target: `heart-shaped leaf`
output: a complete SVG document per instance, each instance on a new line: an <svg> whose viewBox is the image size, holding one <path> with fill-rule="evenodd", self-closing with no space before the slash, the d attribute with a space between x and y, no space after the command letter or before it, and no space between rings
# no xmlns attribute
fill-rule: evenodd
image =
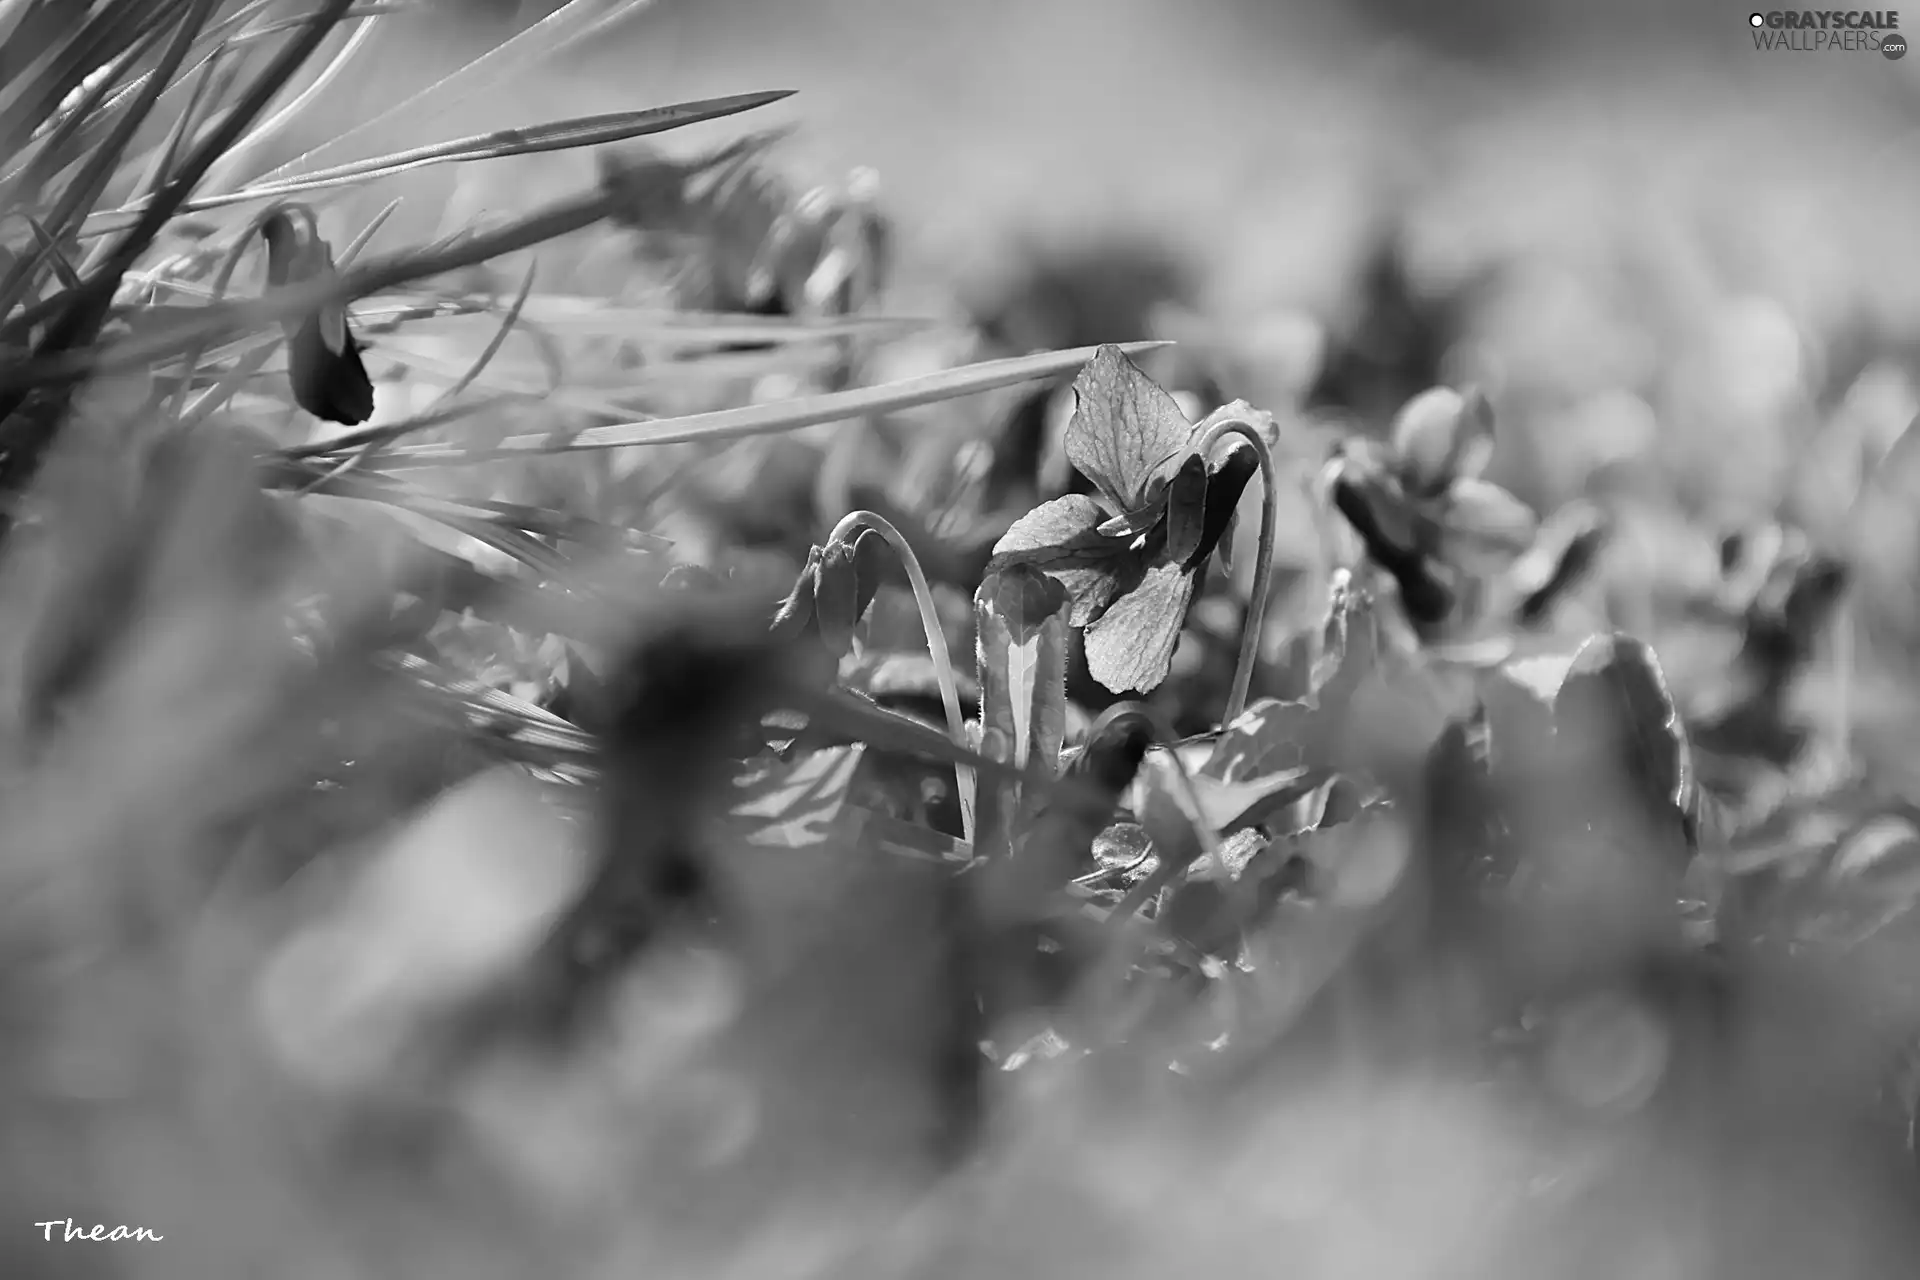
<svg viewBox="0 0 1920 1280"><path fill-rule="evenodd" d="M763 846L801 847L820 842L837 819L865 750L862 743L810 752L794 760L757 763L736 778L730 814L748 844Z"/></svg>
<svg viewBox="0 0 1920 1280"><path fill-rule="evenodd" d="M1687 813L1692 803L1693 781L1688 738L1655 654L1647 644L1622 634L1593 637L1579 648L1554 701L1556 734L1598 734L1614 747L1632 785L1648 803Z"/></svg>
<svg viewBox="0 0 1920 1280"><path fill-rule="evenodd" d="M1014 752L1010 763L1024 770L1032 760L1050 776L1057 775L1066 729L1067 593L1059 583L1033 566L1015 564L987 576L975 596L976 645L983 727L1005 732Z"/></svg>
<svg viewBox="0 0 1920 1280"><path fill-rule="evenodd" d="M1199 770L1201 777L1236 784L1270 784L1282 777L1314 778L1314 786L1332 774L1351 699L1376 666L1378 651L1377 625L1370 596L1354 587L1344 571L1335 577L1328 619L1310 646L1312 695L1300 700L1262 699L1221 731L1211 754ZM1271 812L1270 804L1261 804L1261 812ZM1261 820L1242 815L1243 822Z"/></svg>

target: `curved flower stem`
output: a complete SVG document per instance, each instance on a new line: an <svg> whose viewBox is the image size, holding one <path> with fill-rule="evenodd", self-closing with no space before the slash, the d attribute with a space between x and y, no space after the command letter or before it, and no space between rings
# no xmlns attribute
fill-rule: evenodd
<svg viewBox="0 0 1920 1280"><path fill-rule="evenodd" d="M1277 523L1278 479L1271 451L1258 429L1242 417L1232 416L1214 423L1200 440L1198 450L1204 460L1221 438L1235 434L1248 442L1256 453L1263 482L1263 502L1255 578L1249 600L1233 681L1221 724L1231 724L1245 710L1253 674L1258 662L1270 592Z"/></svg>
<svg viewBox="0 0 1920 1280"><path fill-rule="evenodd" d="M893 524L872 511L856 510L841 518L829 537L829 544L848 542L864 527L878 533L896 553L906 572L921 617L948 724L949 735L957 747L968 748L966 729L950 654L929 584L913 550ZM964 841L971 847L975 837L976 778L972 766L955 764L955 770Z"/></svg>

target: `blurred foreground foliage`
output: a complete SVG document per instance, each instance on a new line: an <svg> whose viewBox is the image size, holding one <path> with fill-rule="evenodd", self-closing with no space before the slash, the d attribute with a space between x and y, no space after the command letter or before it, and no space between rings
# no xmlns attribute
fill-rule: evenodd
<svg viewBox="0 0 1920 1280"><path fill-rule="evenodd" d="M1916 1253L1914 896L1920 892L1920 822L1887 734L1915 639L1916 373L1896 332L1805 333L1779 303L1648 292L1641 313L1682 336L1595 382L1515 355L1538 264L1497 260L1450 291L1421 283L1404 233L1384 234L1342 320L1283 311L1233 326L1202 314L1180 263L1149 240L1034 253L936 319L887 313L897 237L873 174L811 188L782 169L777 129L683 155L631 139L775 103L771 92L541 124L324 170L231 177L390 16L382 5L44 0L0 7L0 343L1 626L5 1201L7 1275L885 1275L1766 1276L1902 1274ZM373 257L385 217L345 226L330 195L409 166L601 147L598 185L545 209ZM579 0L426 95L476 90L622 15ZM1731 502L1693 473L1737 429L1791 458ZM69 1218L162 1233L142 1244L49 1244L30 1223ZM298 258L264 265L272 227L299 229Z"/></svg>

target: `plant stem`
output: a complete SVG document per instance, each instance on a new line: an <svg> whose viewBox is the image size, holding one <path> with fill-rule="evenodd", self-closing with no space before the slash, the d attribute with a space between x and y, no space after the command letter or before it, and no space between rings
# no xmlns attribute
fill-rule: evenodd
<svg viewBox="0 0 1920 1280"><path fill-rule="evenodd" d="M1230 724L1245 711L1254 670L1258 664L1270 591L1277 522L1278 480L1271 452L1259 430L1242 417L1234 416L1213 423L1199 443L1199 453L1204 460L1223 436L1236 435L1247 441L1256 452L1263 483L1263 504L1254 584L1250 595L1233 681L1221 724Z"/></svg>
<svg viewBox="0 0 1920 1280"><path fill-rule="evenodd" d="M849 542L863 527L874 530L891 546L904 567L921 617L951 736L956 746L967 749L966 729L950 654L930 586L915 553L895 525L872 511L856 510L843 517L831 532L829 544ZM974 842L976 781L972 767L956 763L955 770L964 839L970 847Z"/></svg>

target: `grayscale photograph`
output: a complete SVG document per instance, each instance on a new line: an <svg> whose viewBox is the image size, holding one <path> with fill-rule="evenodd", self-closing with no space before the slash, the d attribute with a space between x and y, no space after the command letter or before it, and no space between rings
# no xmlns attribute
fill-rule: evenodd
<svg viewBox="0 0 1920 1280"><path fill-rule="evenodd" d="M0 0L0 1275L10 1280L1902 1280L1920 1275L1920 165L1919 10L1777 10L1706 0Z"/></svg>

